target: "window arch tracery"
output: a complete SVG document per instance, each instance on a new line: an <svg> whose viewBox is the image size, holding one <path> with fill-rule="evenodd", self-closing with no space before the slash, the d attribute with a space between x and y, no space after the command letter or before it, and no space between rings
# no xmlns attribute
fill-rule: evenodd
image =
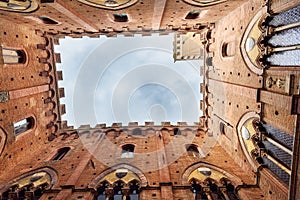
<svg viewBox="0 0 300 200"><path fill-rule="evenodd" d="M185 2L192 5L197 6L202 6L200 7L209 6L215 5L226 1L228 0L182 0Z"/></svg>
<svg viewBox="0 0 300 200"><path fill-rule="evenodd" d="M111 10L115 10L125 8L133 5L139 1L137 0L77 0L80 2L86 4L90 6L92 6L105 9Z"/></svg>
<svg viewBox="0 0 300 200"><path fill-rule="evenodd" d="M122 200L126 199L127 200L139 200L139 195L141 186L141 182L139 179L137 175L127 169L118 169L106 175L100 182L97 189L97 193L95 197L95 200Z"/></svg>
<svg viewBox="0 0 300 200"><path fill-rule="evenodd" d="M238 200L239 198L237 194L235 192L235 188L234 186L228 178L223 174L215 170L211 169L207 167L199 167L190 174L189 179L189 183L191 187L191 190L193 194L193 199L198 200L205 199L209 199L216 200L214 199L233 200Z"/></svg>
<svg viewBox="0 0 300 200"><path fill-rule="evenodd" d="M32 0L1 0L0 3L0 9L2 10L18 12L31 12L37 9L38 9L38 3L36 1Z"/></svg>
<svg viewBox="0 0 300 200"><path fill-rule="evenodd" d="M282 183L288 185L291 173L292 147L293 137L260 120L258 117L250 117L241 120L238 126L238 130L239 136L243 150L250 163L255 170L261 165L267 166L270 171L281 180Z"/></svg>
<svg viewBox="0 0 300 200"><path fill-rule="evenodd" d="M0 186L1 190L0 191L0 196L2 200L15 199L38 199L42 196L45 191L53 187L57 182L57 177L56 173L52 170L48 168L42 168L25 174L18 178L13 180L14 181L9 182L2 187Z"/></svg>

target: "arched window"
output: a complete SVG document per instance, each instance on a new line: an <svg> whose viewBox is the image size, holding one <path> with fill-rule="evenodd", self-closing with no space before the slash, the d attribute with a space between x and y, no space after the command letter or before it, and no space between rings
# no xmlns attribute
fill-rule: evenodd
<svg viewBox="0 0 300 200"><path fill-rule="evenodd" d="M55 155L55 156L51 159L55 161L56 160L60 160L67 154L70 149L70 147L64 147L60 149L59 149Z"/></svg>
<svg viewBox="0 0 300 200"><path fill-rule="evenodd" d="M122 179L112 183L110 183L106 181L106 180L101 183L99 188L97 190L97 194L95 200L124 200L122 199L131 200L139 200L139 192L140 188L139 183L137 180L133 180L126 184L130 187L125 187L125 183Z"/></svg>
<svg viewBox="0 0 300 200"><path fill-rule="evenodd" d="M189 156L194 157L200 157L199 151L196 145L190 144L191 145L186 145L186 150Z"/></svg>
<svg viewBox="0 0 300 200"><path fill-rule="evenodd" d="M20 11L28 9L31 5L31 1L27 0L0 0L0 2L4 2L0 4L0 8L5 8L11 10Z"/></svg>
<svg viewBox="0 0 300 200"><path fill-rule="evenodd" d="M24 64L26 61L26 55L24 51L23 50L19 50L13 49L2 48L2 52L3 62L5 64Z"/></svg>
<svg viewBox="0 0 300 200"><path fill-rule="evenodd" d="M114 183L114 187L113 189L114 191L113 200L123 200L123 194L122 189L124 185L125 184L121 181L116 181L118 182Z"/></svg>
<svg viewBox="0 0 300 200"><path fill-rule="evenodd" d="M134 180L129 183L130 191L129 198L126 199L133 200L139 200L139 185L138 181Z"/></svg>
<svg viewBox="0 0 300 200"><path fill-rule="evenodd" d="M174 128L174 135L181 135L181 132L179 128Z"/></svg>
<svg viewBox="0 0 300 200"><path fill-rule="evenodd" d="M15 136L19 135L27 131L28 130L32 129L34 126L34 118L32 117L28 117L28 118L21 120L15 123L14 124L14 132Z"/></svg>
<svg viewBox="0 0 300 200"><path fill-rule="evenodd" d="M26 199L39 199L43 194L45 190L50 189L50 188L52 184L52 179L51 175L44 171L40 171L17 180L8 185L2 194L0 192L0 196L2 200L15 199L21 200Z"/></svg>
<svg viewBox="0 0 300 200"><path fill-rule="evenodd" d="M134 147L135 149L134 145L130 144L129 144L122 146L122 151L121 158L133 158L134 154Z"/></svg>
<svg viewBox="0 0 300 200"><path fill-rule="evenodd" d="M235 55L235 49L234 42L226 42L222 44L222 56L225 57L231 57Z"/></svg>
<svg viewBox="0 0 300 200"><path fill-rule="evenodd" d="M199 200L203 199L201 198L202 194L201 196L202 191L202 187L197 183L197 180L193 179L192 178L190 185L191 183L191 189L193 193L193 196L195 200Z"/></svg>
<svg viewBox="0 0 300 200"><path fill-rule="evenodd" d="M106 190L109 184L107 181L103 181L100 185L100 186L97 190L97 195L95 200L106 200L106 195L107 197Z"/></svg>

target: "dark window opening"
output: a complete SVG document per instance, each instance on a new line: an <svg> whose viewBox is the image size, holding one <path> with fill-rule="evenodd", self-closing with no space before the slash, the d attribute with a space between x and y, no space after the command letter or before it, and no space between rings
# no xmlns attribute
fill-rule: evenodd
<svg viewBox="0 0 300 200"><path fill-rule="evenodd" d="M234 56L235 52L235 50L234 43L232 42L228 43L223 43L222 48L222 56L225 57L229 57Z"/></svg>
<svg viewBox="0 0 300 200"><path fill-rule="evenodd" d="M185 19L194 19L198 18L198 17L200 13L200 11L198 10L194 10L190 11L186 16Z"/></svg>
<svg viewBox="0 0 300 200"><path fill-rule="evenodd" d="M40 18L44 24L55 25L59 23L57 22L56 21L49 18L45 16L39 16L39 20Z"/></svg>
<svg viewBox="0 0 300 200"><path fill-rule="evenodd" d="M24 64L26 61L26 55L24 51L22 50L9 49L3 48L2 51L3 60L4 64Z"/></svg>
<svg viewBox="0 0 300 200"><path fill-rule="evenodd" d="M119 181L115 183L114 192L114 198L112 199L117 200L123 200L123 196L122 189L124 185L125 184L121 181Z"/></svg>
<svg viewBox="0 0 300 200"><path fill-rule="evenodd" d="M14 124L14 132L16 136L21 134L27 131L28 130L32 129L34 126L34 119L33 117L29 117L29 118L24 119L15 123Z"/></svg>
<svg viewBox="0 0 300 200"><path fill-rule="evenodd" d="M127 22L128 21L128 17L127 14L123 13L124 14L114 14L114 21L117 22Z"/></svg>
<svg viewBox="0 0 300 200"><path fill-rule="evenodd" d="M60 160L67 154L70 149L70 147L64 147L60 149L59 149L56 154L56 155L51 159L55 161L56 160Z"/></svg>
<svg viewBox="0 0 300 200"><path fill-rule="evenodd" d="M181 133L180 129L176 128L174 128L174 135L181 135Z"/></svg>
<svg viewBox="0 0 300 200"><path fill-rule="evenodd" d="M200 156L199 151L197 147L198 146L191 144L193 145L186 145L186 150L189 156L194 157L199 157Z"/></svg>
<svg viewBox="0 0 300 200"><path fill-rule="evenodd" d="M225 135L225 124L222 122L220 122L220 133Z"/></svg>
<svg viewBox="0 0 300 200"><path fill-rule="evenodd" d="M133 158L134 152L134 145L128 144L126 146L125 144L122 148L122 151L121 158Z"/></svg>
<svg viewBox="0 0 300 200"><path fill-rule="evenodd" d="M137 128L133 130L132 133L134 135L142 135L142 130L139 128Z"/></svg>

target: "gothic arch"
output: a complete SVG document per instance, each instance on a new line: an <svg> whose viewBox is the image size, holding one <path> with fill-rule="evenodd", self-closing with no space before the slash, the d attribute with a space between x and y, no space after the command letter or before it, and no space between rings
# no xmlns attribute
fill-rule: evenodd
<svg viewBox="0 0 300 200"><path fill-rule="evenodd" d="M8 182L1 186L0 187L0 194L1 194L6 191L14 184L21 180L40 172L45 172L50 178L50 183L49 188L52 188L57 186L58 180L57 172L53 169L48 167L44 167L44 168L37 169L26 173Z"/></svg>
<svg viewBox="0 0 300 200"><path fill-rule="evenodd" d="M137 168L127 164L121 164L111 167L103 172L92 181L89 185L89 187L96 189L99 185L102 179L109 174L117 170L118 169L127 169L129 171L133 172L140 180L141 186L147 186L148 184L148 182L145 176L142 171Z"/></svg>
<svg viewBox="0 0 300 200"><path fill-rule="evenodd" d="M78 1L87 5L104 9L113 10L117 10L125 8L133 5L139 1L137 0L78 0Z"/></svg>
<svg viewBox="0 0 300 200"><path fill-rule="evenodd" d="M10 0L6 1L8 2L4 2L0 4L0 10L3 10L13 12L18 12L25 13L32 12L38 9L39 7L37 0L26 0L22 1ZM15 7L11 7L10 5L11 3L15 4Z"/></svg>
<svg viewBox="0 0 300 200"><path fill-rule="evenodd" d="M185 2L192 5L196 6L200 6L202 7L215 5L223 2L225 2L228 0L182 0Z"/></svg>
<svg viewBox="0 0 300 200"><path fill-rule="evenodd" d="M265 7L258 11L258 13L256 14L248 25L244 33L240 46L240 51L241 49L242 56L246 64L249 69L250 70L256 74L261 75L262 75L263 71L263 70L262 66L258 63L258 59L260 56L261 49L258 45L260 38L258 33L262 34L260 28L259 29L259 24L263 15L267 12L267 8L265 5Z"/></svg>
<svg viewBox="0 0 300 200"><path fill-rule="evenodd" d="M6 143L6 138L7 134L6 133L2 127L0 127L0 155L1 155Z"/></svg>
<svg viewBox="0 0 300 200"><path fill-rule="evenodd" d="M238 185L242 184L242 180L236 176L231 174L220 168L214 165L209 164L201 162L197 163L196 163L188 167L183 174L181 178L182 179L181 181L183 185L189 185L189 180L188 180L191 173L201 167L205 167L216 171L224 175L224 178L226 178L230 180L234 185Z"/></svg>
<svg viewBox="0 0 300 200"><path fill-rule="evenodd" d="M242 128L243 126L248 120L258 118L256 119L260 119L260 117L256 112L252 111L253 112L248 112L243 115L240 119L238 123L236 132L237 132L240 143L240 144L247 159L254 170L258 169L254 161L251 156L247 150L246 146L243 140L242 133Z"/></svg>

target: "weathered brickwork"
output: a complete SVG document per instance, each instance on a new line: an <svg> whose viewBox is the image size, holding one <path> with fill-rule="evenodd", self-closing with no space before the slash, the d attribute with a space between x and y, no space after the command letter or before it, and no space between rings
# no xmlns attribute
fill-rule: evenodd
<svg viewBox="0 0 300 200"><path fill-rule="evenodd" d="M34 197L47 200L56 199L103 199L119 195L128 196L138 194L140 199L184 200L205 198L210 199L300 199L299 186L299 102L299 66L272 66L264 62L264 57L268 51L263 39L270 32L264 21L268 15L273 15L297 6L300 2L293 0L246 0L211 1L212 5L203 6L208 1L192 0L166 0L108 1L96 6L89 5L89 1L69 0L9 1L20 8L15 10L4 1L0 2L0 175L0 199L33 199ZM61 121L61 116L66 112L65 107L59 100L65 96L63 88L58 88L58 81L63 79L63 74L56 70L56 64L61 62L60 55L54 52L54 46L63 37L97 37L101 35L114 36L121 34L132 37L136 34L149 35L153 33L167 34L171 32L185 33L189 31L198 32L203 44L205 66L201 69L204 80L200 87L204 98L200 105L203 113L198 124L190 125L184 123L155 125L151 122L141 125L134 123L123 125L115 123L110 127L102 124L92 127L85 125L75 129ZM287 166L279 159L274 159L268 148L262 144L266 141L292 156L292 166ZM279 141L268 131L278 130L290 137L294 138L293 148ZM272 172L265 160L281 169L280 173L289 174L289 185L281 179L280 175ZM254 53L246 50L247 39L251 36L254 40Z"/></svg>

